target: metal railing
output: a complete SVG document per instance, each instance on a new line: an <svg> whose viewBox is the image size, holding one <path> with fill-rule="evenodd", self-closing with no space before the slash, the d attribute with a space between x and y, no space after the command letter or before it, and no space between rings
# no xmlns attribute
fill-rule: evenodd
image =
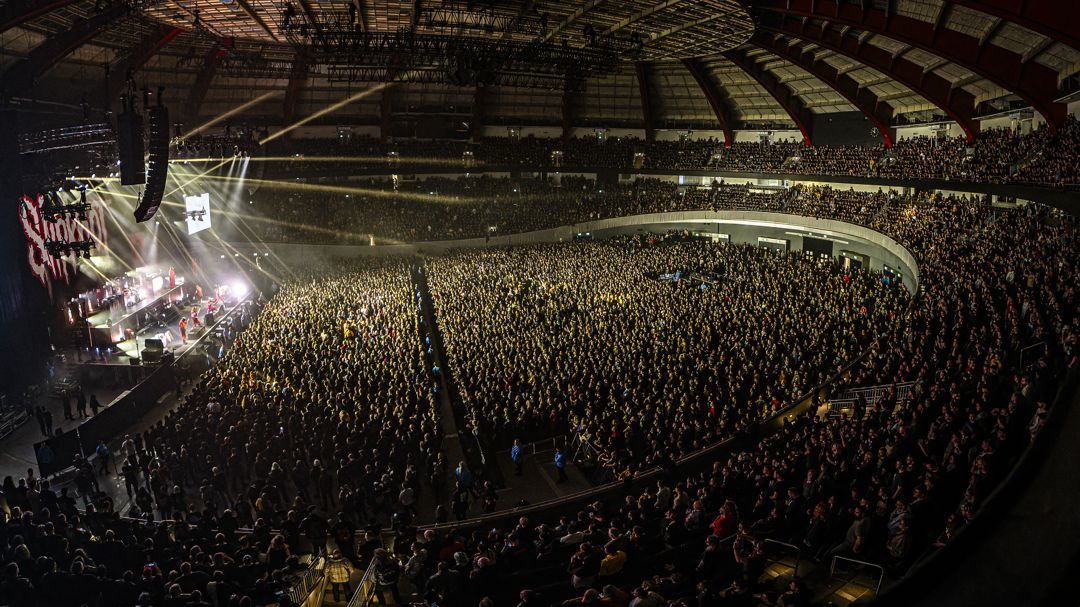
<svg viewBox="0 0 1080 607"><path fill-rule="evenodd" d="M911 400L914 395L914 390L917 382L913 381L890 384L884 384L859 388L851 388L844 391L840 400L854 400L862 397L868 405L876 404L887 394L894 391L898 401L904 401Z"/></svg>
<svg viewBox="0 0 1080 607"><path fill-rule="evenodd" d="M799 567L801 563L801 548L795 545L766 538L763 543L765 546L774 545L784 549L789 554L794 554L795 558L792 575L798 578ZM787 565L781 559L770 556L767 550L767 562Z"/></svg>
<svg viewBox="0 0 1080 607"><path fill-rule="evenodd" d="M289 592L290 599L296 604L301 605L305 604L307 598L322 580L324 576L325 568L325 561L322 557L318 557L312 560L307 569L294 584L290 585Z"/></svg>
<svg viewBox="0 0 1080 607"><path fill-rule="evenodd" d="M1024 362L1025 357L1029 351L1033 351L1037 348L1042 348L1042 356L1046 356L1047 346L1046 341L1041 341L1023 348L1022 348L1019 354L1019 362L1018 367L1021 371L1025 371Z"/></svg>
<svg viewBox="0 0 1080 607"><path fill-rule="evenodd" d="M370 604L373 597L378 588L375 578L375 569L376 559L372 558L359 583L355 592L348 602L347 607L365 607Z"/></svg>
<svg viewBox="0 0 1080 607"><path fill-rule="evenodd" d="M554 452L557 449L561 449L567 452L570 441L566 434L560 434L537 441L521 445L523 454L534 456L540 453ZM499 451L499 455L505 455L509 453L511 449L504 449Z"/></svg>
<svg viewBox="0 0 1080 607"><path fill-rule="evenodd" d="M843 561L878 570L877 580L873 587L874 595L877 595L883 582L885 575L885 571L884 567L878 564L838 555L834 556L830 564L830 577L835 577L837 568L838 561ZM850 582L855 583L853 577Z"/></svg>
<svg viewBox="0 0 1080 607"><path fill-rule="evenodd" d="M853 398L842 398L840 399L830 399L829 404L828 417L831 419L835 419L843 417L845 411L853 411L857 400Z"/></svg>

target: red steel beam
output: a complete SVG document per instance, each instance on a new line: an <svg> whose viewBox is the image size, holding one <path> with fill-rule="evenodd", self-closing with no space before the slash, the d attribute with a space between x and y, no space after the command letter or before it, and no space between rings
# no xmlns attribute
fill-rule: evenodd
<svg viewBox="0 0 1080 607"><path fill-rule="evenodd" d="M110 103L119 96L129 76L141 69L147 62L170 42L180 35L184 30L177 27L160 26L152 32L145 36L129 55L110 68L107 87L108 103Z"/></svg>
<svg viewBox="0 0 1080 607"><path fill-rule="evenodd" d="M294 119L298 102L308 75L308 54L301 49L295 54L289 81L286 90L283 109L283 125L291 125Z"/></svg>
<svg viewBox="0 0 1080 607"><path fill-rule="evenodd" d="M982 12L1011 22L1080 50L1080 38L1075 34L1076 28L1068 25L1080 22L1080 3L1070 1L1064 2L1031 1L1021 0L952 0L953 4Z"/></svg>
<svg viewBox="0 0 1080 607"><path fill-rule="evenodd" d="M635 63L635 71L639 90L639 94L642 110L646 143L652 143L655 139L655 129L653 101L650 86L650 66L645 62L639 61Z"/></svg>
<svg viewBox="0 0 1080 607"><path fill-rule="evenodd" d="M816 61L812 50L798 50L786 40L779 39L774 35L758 31L751 38L750 43L770 51L805 70L835 90L868 117L881 134L887 148L892 148L895 130L892 125L893 111L889 104L880 100L870 88L861 86L856 79L823 61Z"/></svg>
<svg viewBox="0 0 1080 607"><path fill-rule="evenodd" d="M871 44L863 44L857 38L823 26L790 19L779 19L776 25L759 25L759 31L781 34L820 46L846 56L862 64L887 74L941 108L963 129L968 140L972 141L981 124L974 118L977 105L974 95L959 87L954 87L950 80L911 61L894 55L886 50Z"/></svg>
<svg viewBox="0 0 1080 607"><path fill-rule="evenodd" d="M690 72L706 97L724 134L725 142L725 147L730 148L734 140L733 130L731 126L733 122L731 108L707 73L701 61L697 59L684 59L683 64Z"/></svg>
<svg viewBox="0 0 1080 607"><path fill-rule="evenodd" d="M1065 104L1056 102L1059 92L1057 71L1033 61L1025 62L1020 54L972 36L945 27L935 28L932 23L875 8L871 5L850 4L833 0L762 0L757 7L791 16L822 19L884 36L924 50L963 67L1022 98L1044 117L1053 133L1063 122L1067 113Z"/></svg>
<svg viewBox="0 0 1080 607"><path fill-rule="evenodd" d="M748 54L748 50L746 46L722 52L725 57L739 67L761 85L781 106L802 133L805 146L812 146L812 124L813 116L812 112L792 90L781 83L777 77L755 61Z"/></svg>
<svg viewBox="0 0 1080 607"><path fill-rule="evenodd" d="M203 66L198 73L195 82L189 91L188 97L184 106L184 119L192 123L198 116L199 112L215 76L220 63L226 54L226 50L222 47L215 45L204 58Z"/></svg>

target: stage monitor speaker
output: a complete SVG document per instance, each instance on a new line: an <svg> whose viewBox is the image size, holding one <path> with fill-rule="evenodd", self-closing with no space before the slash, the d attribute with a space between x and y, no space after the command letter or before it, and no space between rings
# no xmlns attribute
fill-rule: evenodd
<svg viewBox="0 0 1080 607"><path fill-rule="evenodd" d="M129 108L118 116L117 140L119 156L121 185L134 185L146 183L146 175L144 162L143 123L141 115Z"/></svg>
<svg viewBox="0 0 1080 607"><path fill-rule="evenodd" d="M161 105L149 108L149 159L146 184L139 206L134 210L134 216L137 222L144 222L152 218L156 213L161 204L164 193L168 169L169 149L169 121L167 108Z"/></svg>

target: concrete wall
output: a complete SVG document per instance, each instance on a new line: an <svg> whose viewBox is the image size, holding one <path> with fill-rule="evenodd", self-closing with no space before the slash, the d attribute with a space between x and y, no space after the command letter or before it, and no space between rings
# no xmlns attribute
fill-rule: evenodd
<svg viewBox="0 0 1080 607"><path fill-rule="evenodd" d="M931 128L931 125L916 125L918 126L900 127L896 128L896 137L897 141L920 136L927 137L936 137L940 131ZM946 126L946 135L950 137L959 137L965 135L962 129L956 122L941 123ZM983 124L981 128L987 128L987 125Z"/></svg>
<svg viewBox="0 0 1080 607"><path fill-rule="evenodd" d="M727 234L730 242L757 244L759 236L788 240L790 250L801 250L804 236L832 240L834 244L834 255L839 256L842 249L868 258L868 270L881 271L885 265L900 272L908 289L913 293L917 288L919 276L917 262L909 251L891 238L864 227L835 220L819 219L788 214L750 211L684 211L640 215L586 222L574 225L513 235L482 238L371 246L232 243L233 248L246 257L251 252L272 253L287 263L323 263L335 258L380 255L440 254L453 249L571 241L577 234L589 233L594 236L686 229L706 233Z"/></svg>
<svg viewBox="0 0 1080 607"><path fill-rule="evenodd" d="M819 113L813 115L812 124L813 141L815 145L828 145L832 146L847 145L876 145L882 143L884 139L880 136L871 136L870 131L876 125L864 114L859 110L849 112Z"/></svg>

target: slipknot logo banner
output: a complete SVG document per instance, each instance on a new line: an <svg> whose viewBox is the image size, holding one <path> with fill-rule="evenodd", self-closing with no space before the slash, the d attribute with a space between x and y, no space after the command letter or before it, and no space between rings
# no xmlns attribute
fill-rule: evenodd
<svg viewBox="0 0 1080 607"><path fill-rule="evenodd" d="M93 206L87 213L87 221L66 217L58 219L53 223L44 220L41 210L45 203L43 195L39 194L34 198L23 196L20 212L21 225L27 241L27 259L32 273L52 297L52 281L63 280L65 284L69 284L76 271L77 258L71 257L53 258L46 248L46 241L58 241L77 242L89 240L96 240L100 249L102 243L106 243L106 224L104 212L99 203Z"/></svg>

